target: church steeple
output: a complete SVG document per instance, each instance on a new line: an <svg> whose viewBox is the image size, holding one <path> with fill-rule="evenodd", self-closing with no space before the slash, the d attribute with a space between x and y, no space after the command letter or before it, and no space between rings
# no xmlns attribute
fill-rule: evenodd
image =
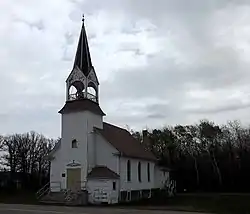
<svg viewBox="0 0 250 214"><path fill-rule="evenodd" d="M99 83L94 68L92 64L86 32L84 22L84 16L82 20L83 21L80 35L77 48L73 69L66 81L67 85L67 88L66 101L78 100L83 99L88 99L97 103L98 103L98 89Z"/></svg>
<svg viewBox="0 0 250 214"><path fill-rule="evenodd" d="M89 76L88 75L91 70L93 66L92 65L91 58L89 50L88 42L85 28L84 23L84 15L83 17L82 22L82 27L78 44L76 55L75 57L74 68L78 67L84 74L85 76Z"/></svg>

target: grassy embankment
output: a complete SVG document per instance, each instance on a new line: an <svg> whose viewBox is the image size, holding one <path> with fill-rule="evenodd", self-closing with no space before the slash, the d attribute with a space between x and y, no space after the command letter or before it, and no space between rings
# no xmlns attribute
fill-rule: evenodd
<svg viewBox="0 0 250 214"><path fill-rule="evenodd" d="M165 199L154 199L146 200L139 202L134 202L126 205L125 207L137 208L142 209L153 209L170 210L201 211L213 213L226 214L250 214L250 194L224 194L212 193L208 194L206 193L202 194L201 193L197 194L180 194L173 198ZM38 204L34 193L29 192L1 193L0 191L0 203L26 204ZM125 205L117 205L123 207Z"/></svg>

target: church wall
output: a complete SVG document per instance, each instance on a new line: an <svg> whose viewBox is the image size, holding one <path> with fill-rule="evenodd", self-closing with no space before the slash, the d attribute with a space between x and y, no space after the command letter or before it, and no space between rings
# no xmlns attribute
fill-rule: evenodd
<svg viewBox="0 0 250 214"><path fill-rule="evenodd" d="M102 129L103 127L103 123L102 116L93 114L93 113L87 111L85 112L86 118L87 121L88 119L88 134L89 132L88 139L88 148L87 146L88 152L88 161L89 169L93 168L96 164L96 144L97 142L96 135L97 134L93 133L93 127L96 127ZM87 123L86 121L85 123Z"/></svg>
<svg viewBox="0 0 250 214"><path fill-rule="evenodd" d="M51 190L52 192L56 192L60 191L61 175L61 169L60 152L60 148L55 152L54 157L55 158L51 161L50 174L50 182Z"/></svg>
<svg viewBox="0 0 250 214"><path fill-rule="evenodd" d="M97 165L104 165L108 167L110 169L118 174L119 174L119 162L118 151L101 136L97 134L96 137L96 149Z"/></svg>
<svg viewBox="0 0 250 214"><path fill-rule="evenodd" d="M121 160L120 165L121 172L120 170L120 175L121 191L132 190L150 189L154 188L154 170L155 164L154 162L137 159L131 158L123 158L122 156ZM131 181L127 181L127 161L130 160L131 166ZM138 162L141 162L141 182L139 182L138 177ZM148 163L150 163L150 182L148 181L147 166Z"/></svg>
<svg viewBox="0 0 250 214"><path fill-rule="evenodd" d="M89 193L89 201L90 203L103 202L108 202L109 204L113 204L118 203L119 191L118 187L119 185L119 181L115 179L89 179L87 183L87 188Z"/></svg>
<svg viewBox="0 0 250 214"><path fill-rule="evenodd" d="M86 177L88 172L87 169L87 165L90 165L94 163L93 155L91 155L91 151L93 152L93 140L92 136L93 126L102 127L102 117L94 114L88 111L82 112L76 112L62 115L62 128L61 153L61 172L60 174L64 173L66 174L68 166L66 165L74 163L80 165L76 167L80 167L82 172L81 177L81 182L86 181ZM62 184L62 188L66 188L67 175L61 178ZM77 148L72 148L72 142L73 138L77 140ZM88 140L88 145L86 144Z"/></svg>
<svg viewBox="0 0 250 214"><path fill-rule="evenodd" d="M82 112L78 112L74 113L66 114L62 115L62 134L61 145L62 159L61 157L62 163L62 172L60 173L65 173L66 175L65 177L61 179L62 181L62 188L66 188L67 168L67 164L74 163L72 162L79 164L82 169L82 173L81 176L83 181L85 177L86 179L87 169L87 157L86 159L87 154L86 139L87 128L85 120L85 114ZM72 140L73 140L76 139L77 141L77 148L72 148Z"/></svg>

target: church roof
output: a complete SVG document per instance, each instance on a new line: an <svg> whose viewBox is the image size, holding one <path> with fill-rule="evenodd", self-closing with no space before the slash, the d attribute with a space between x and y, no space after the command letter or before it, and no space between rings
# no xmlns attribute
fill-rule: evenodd
<svg viewBox="0 0 250 214"><path fill-rule="evenodd" d="M111 124L103 122L103 129L95 128L104 138L120 152L122 156L124 156L143 159L156 161L156 158L151 151L146 151L141 143L137 140L125 129L115 126Z"/></svg>
<svg viewBox="0 0 250 214"><path fill-rule="evenodd" d="M80 100L67 101L63 107L59 112L59 113L63 114L68 113L82 111L87 110L100 115L104 116L105 114L100 107L98 103L95 102L88 99L78 99Z"/></svg>
<svg viewBox="0 0 250 214"><path fill-rule="evenodd" d="M83 72L85 76L89 76L88 75L91 70L93 66L92 65L90 53L88 43L87 37L84 24L84 18L83 21L82 27L78 44L76 55L75 57L74 68L77 67Z"/></svg>
<svg viewBox="0 0 250 214"><path fill-rule="evenodd" d="M105 178L118 179L120 176L116 173L107 167L105 166L96 166L96 168L95 166L89 174L88 173L88 178Z"/></svg>
<svg viewBox="0 0 250 214"><path fill-rule="evenodd" d="M152 152L148 151L145 150L142 144L131 135L127 130L113 125L105 122L103 124L103 129L100 129L95 127L94 129L100 133L110 144L120 152L122 156L134 158L144 159L146 160L157 161L156 157L154 156ZM58 150L61 144L61 140L60 139L51 152L50 156L53 155L56 150ZM104 170L99 168L98 168L98 170Z"/></svg>

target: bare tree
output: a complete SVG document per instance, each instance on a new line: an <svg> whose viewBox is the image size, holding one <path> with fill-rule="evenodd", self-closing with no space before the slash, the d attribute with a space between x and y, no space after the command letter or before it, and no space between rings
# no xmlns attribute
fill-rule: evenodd
<svg viewBox="0 0 250 214"><path fill-rule="evenodd" d="M56 141L52 139L47 138L42 135L32 131L32 132L21 134L16 134L3 137L2 142L2 164L8 168L9 168L12 174L20 171L23 175L23 180L27 182L27 177L31 177L39 181L37 185L41 184L43 179L47 176L48 178L49 170L49 160L46 158L53 147Z"/></svg>

